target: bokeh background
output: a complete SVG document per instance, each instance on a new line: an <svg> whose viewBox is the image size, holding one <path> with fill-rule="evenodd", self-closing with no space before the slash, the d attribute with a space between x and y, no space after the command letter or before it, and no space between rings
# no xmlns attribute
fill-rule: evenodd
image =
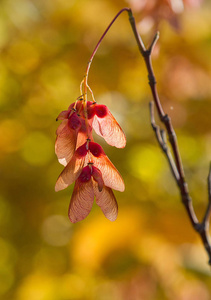
<svg viewBox="0 0 211 300"><path fill-rule="evenodd" d="M125 149L117 149L105 144L102 139L95 137L124 178L126 186L125 193L115 192L119 205L119 215L116 222L106 220L97 204L85 221L72 225L66 215L73 186L55 194L54 189L55 182L62 169L54 153L55 132L58 125L55 120L60 111L66 109L80 94L79 86L84 74L88 60L99 38L117 12L126 5L133 8L139 30L146 44L150 42L156 30L160 30L160 38L153 54L153 64L158 84L159 94L165 110L171 116L177 135L186 175L197 216L202 219L207 203L207 179L211 148L211 1L189 0L120 1L104 0L1 0L0 7L0 177L0 298L6 300L159 300L167 299L188 300L211 300L211 271L207 263L208 258L199 238L193 230L180 200L179 194L162 153L158 146L150 125L148 104L151 98L144 62L138 51L126 12L117 20L101 45L91 67L89 82L98 102L106 104L123 128L127 136L127 145Z"/></svg>

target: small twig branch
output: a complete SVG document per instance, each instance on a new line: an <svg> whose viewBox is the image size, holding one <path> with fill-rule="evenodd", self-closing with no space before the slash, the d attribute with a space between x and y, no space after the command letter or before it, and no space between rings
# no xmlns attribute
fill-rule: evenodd
<svg viewBox="0 0 211 300"><path fill-rule="evenodd" d="M208 198L209 202L208 205L203 221L203 223L209 224L209 220L211 215L211 163L210 166L208 177Z"/></svg>
<svg viewBox="0 0 211 300"><path fill-rule="evenodd" d="M140 51L144 59L148 73L149 84L150 86L153 98L159 117L161 121L164 125L168 136L172 151L173 156L172 156L165 139L165 131L160 129L155 122L153 106L154 105L150 104L150 108L151 124L156 136L158 142L167 159L173 176L176 182L179 189L182 201L186 209L189 218L194 229L200 236L207 252L209 257L209 263L211 266L211 244L209 236L209 221L211 213L211 166L209 171L208 180L208 192L209 198L208 205L206 210L205 215L201 223L199 222L197 218L192 204L192 200L189 194L188 186L185 180L185 176L183 166L181 159L176 136L174 129L172 125L170 117L164 113L158 94L156 86L156 81L152 66L151 59L151 54L156 43L159 37L159 33L156 33L152 42L148 48L146 48L137 30L135 20L133 16L131 9L128 10L129 19L137 44Z"/></svg>
<svg viewBox="0 0 211 300"><path fill-rule="evenodd" d="M176 167L171 153L169 150L168 145L167 147L166 136L165 131L162 129L157 125L156 126L154 115L154 103L152 102L150 102L150 114L151 124L152 128L155 133L157 140L168 161L172 174L178 185L179 183L179 175Z"/></svg>

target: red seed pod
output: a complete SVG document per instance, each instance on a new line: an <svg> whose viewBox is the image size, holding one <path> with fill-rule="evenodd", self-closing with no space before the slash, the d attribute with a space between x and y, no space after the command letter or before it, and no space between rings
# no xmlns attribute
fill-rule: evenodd
<svg viewBox="0 0 211 300"><path fill-rule="evenodd" d="M89 145L89 149L92 154L96 157L98 157L102 154L104 154L104 152L102 148L99 144L92 142L90 142Z"/></svg>
<svg viewBox="0 0 211 300"><path fill-rule="evenodd" d="M100 118L104 118L108 113L108 108L104 105L96 104L95 107L95 111L96 115Z"/></svg>
<svg viewBox="0 0 211 300"><path fill-rule="evenodd" d="M77 115L74 111L69 118L68 123L69 127L74 130L75 130L79 129L81 125L81 121L78 115Z"/></svg>
<svg viewBox="0 0 211 300"><path fill-rule="evenodd" d="M87 147L87 142L84 143L84 144L77 149L75 153L76 157L80 157L79 158L86 156L87 152L88 152Z"/></svg>
<svg viewBox="0 0 211 300"><path fill-rule="evenodd" d="M82 183L87 182L91 179L91 168L89 166L85 166L87 167L84 167L79 177L78 176L78 180L82 182Z"/></svg>
<svg viewBox="0 0 211 300"><path fill-rule="evenodd" d="M85 108L87 111L87 115L88 119L92 119L94 117L95 113L95 103L94 103L91 101L87 101L86 107ZM85 117L84 109L81 109L81 114L84 119Z"/></svg>
<svg viewBox="0 0 211 300"><path fill-rule="evenodd" d="M95 108L96 104L90 101L88 101L87 104L87 113L88 119L92 119L94 117L95 113Z"/></svg>

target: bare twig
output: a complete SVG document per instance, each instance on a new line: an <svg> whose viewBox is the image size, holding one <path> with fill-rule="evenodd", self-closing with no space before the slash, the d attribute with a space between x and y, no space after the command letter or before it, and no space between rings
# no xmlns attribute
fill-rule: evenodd
<svg viewBox="0 0 211 300"><path fill-rule="evenodd" d="M172 174L174 177L178 185L179 183L179 175L173 159L171 152L170 152L166 142L166 135L164 130L162 129L157 125L156 126L154 115L154 103L152 102L150 102L150 112L151 124L152 128L154 131L158 142L168 161Z"/></svg>
<svg viewBox="0 0 211 300"><path fill-rule="evenodd" d="M132 29L140 51L144 59L148 73L149 84L150 86L153 98L159 117L161 121L164 125L168 136L172 151L173 157L171 154L167 144L165 140L165 131L160 129L155 123L153 106L154 105L150 104L150 108L151 124L156 136L158 142L167 159L173 176L176 182L179 189L182 201L186 209L189 218L194 229L200 236L207 252L209 257L209 263L211 266L211 244L209 236L209 221L211 213L211 166L209 171L208 180L208 189L209 199L207 208L202 222L200 223L197 218L192 204L192 200L189 194L188 186L185 180L185 176L183 166L181 159L176 136L174 129L172 125L170 117L164 113L158 94L156 87L156 81L152 66L151 59L151 54L154 47L159 37L159 33L156 33L152 42L148 48L146 48L140 36L137 31L135 20L133 16L131 9L128 10L129 19Z"/></svg>
<svg viewBox="0 0 211 300"><path fill-rule="evenodd" d="M204 217L203 222L204 223L209 224L209 220L211 215L211 163L210 166L208 177L208 197L209 203Z"/></svg>

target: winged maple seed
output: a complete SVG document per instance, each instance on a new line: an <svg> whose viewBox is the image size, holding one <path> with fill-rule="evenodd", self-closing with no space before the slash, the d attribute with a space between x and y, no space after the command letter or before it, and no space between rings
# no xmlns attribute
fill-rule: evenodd
<svg viewBox="0 0 211 300"><path fill-rule="evenodd" d="M120 148L126 147L126 138L124 133L119 125L109 110L105 105L98 104L94 101L84 101L84 99L79 97L77 101L69 106L68 110L61 112L56 120L62 120L56 132L57 136L55 146L55 151L58 158L59 162L65 166L56 183L55 190L58 191L64 189L75 182L74 190L72 195L68 214L71 222L75 223L82 220L90 213L95 197L97 205L100 207L106 217L113 222L117 218L118 206L114 195L112 189L120 191L124 191L125 187L122 177L106 155L102 147L93 140L92 132L93 128L97 134L105 139L108 144Z"/></svg>

